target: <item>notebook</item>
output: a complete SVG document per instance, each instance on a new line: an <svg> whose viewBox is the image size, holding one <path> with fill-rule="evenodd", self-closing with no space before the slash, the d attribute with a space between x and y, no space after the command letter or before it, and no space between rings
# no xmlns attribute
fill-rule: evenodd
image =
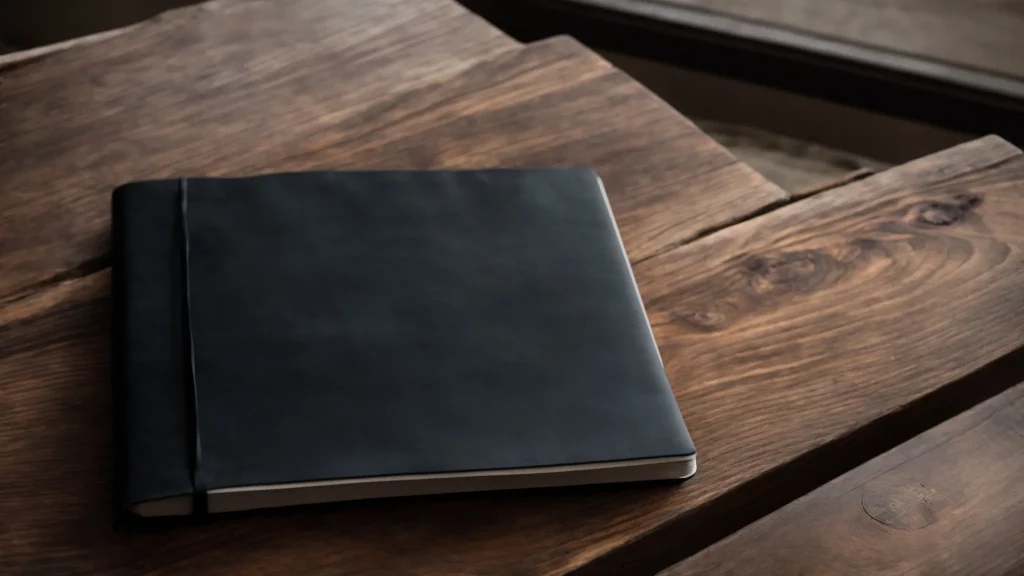
<svg viewBox="0 0 1024 576"><path fill-rule="evenodd" d="M696 471L695 451L667 378L601 181L590 168L289 173L236 179L188 178L130 183L114 190L112 200L113 237L115 502L120 511L146 517L202 514L365 498L687 478Z"/></svg>

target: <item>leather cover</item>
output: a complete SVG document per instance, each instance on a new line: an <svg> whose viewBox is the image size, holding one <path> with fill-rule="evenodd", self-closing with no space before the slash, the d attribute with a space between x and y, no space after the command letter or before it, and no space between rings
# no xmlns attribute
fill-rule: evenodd
<svg viewBox="0 0 1024 576"><path fill-rule="evenodd" d="M117 503L123 509L144 501L193 493L193 428L184 306L190 308L202 474L209 489L332 479L536 467L689 455L695 452L667 380L600 182L589 168L405 172L328 172L283 174L241 179L188 179L188 208L182 219L179 180L140 182L120 187L113 193ZM187 289L182 268L182 225L190 239Z"/></svg>

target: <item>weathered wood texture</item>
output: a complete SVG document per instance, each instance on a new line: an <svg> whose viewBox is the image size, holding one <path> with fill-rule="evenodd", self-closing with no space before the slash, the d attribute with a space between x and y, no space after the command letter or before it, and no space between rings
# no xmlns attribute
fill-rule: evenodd
<svg viewBox="0 0 1024 576"><path fill-rule="evenodd" d="M1024 473L1024 384L1021 384L876 458L665 572L663 576L680 576L702 574L876 574L881 575L942 574L1024 574L1024 491L1019 487Z"/></svg>
<svg viewBox="0 0 1024 576"><path fill-rule="evenodd" d="M605 179L632 257L642 258L785 199L787 194L762 178L651 93L575 42L563 37L520 49L502 51L510 40L472 31L480 23L460 10L442 18L421 13L434 3L437 14L447 15L442 1L419 4L398 24L356 25L343 18L332 27L329 8L305 17L317 22L308 42L300 42L286 25L233 18L197 18L195 29L176 23L165 33L158 22L82 50L100 63L83 67L73 53L60 53L16 71L5 80L0 99L0 123L9 127L0 148L0 211L6 224L0 231L0 299L16 297L42 283L101 267L108 243L110 189L124 181L184 175L237 175L305 169L431 168L574 164L594 164ZM463 53L479 56L487 51L500 52L474 66Z"/></svg>
<svg viewBox="0 0 1024 576"><path fill-rule="evenodd" d="M588 164L595 167L605 183L628 253L634 262L662 252L690 239L788 199L788 194L756 173L653 94L578 43L566 37L558 37L498 55L441 83L399 95L398 102L386 101L359 117L342 117L325 132L288 144L289 156L274 163L279 170L387 168L456 168ZM257 163L238 168L243 174L266 169Z"/></svg>
<svg viewBox="0 0 1024 576"><path fill-rule="evenodd" d="M107 251L110 189L127 180L231 170L242 162L273 171L273 161L287 153L287 143L327 130L339 114L354 118L396 93L440 79L518 44L450 0L353 0L241 1L228 0L175 10L103 42L52 54L40 60L0 72L0 300L101 257Z"/></svg>
<svg viewBox="0 0 1024 576"><path fill-rule="evenodd" d="M721 527L759 507L765 511L812 488L962 408L1021 380L1024 337L1024 159L1020 151L996 137L987 137L799 201L642 263L634 268L666 365L700 454L701 471L690 485L655 506L659 511L672 507L680 516L675 533L696 551ZM638 551L658 555L670 541L665 537Z"/></svg>
<svg viewBox="0 0 1024 576"><path fill-rule="evenodd" d="M725 227L789 199L626 76L566 38L518 49L460 10L437 1L406 4L305 0L295 3L220 3L178 12L100 44L57 54L3 73L0 89L0 178L0 519L0 573L321 573L325 574L634 572L664 567L887 449L976 398L1008 386L1003 368L1024 346L1024 162L1019 151L997 139L986 139L801 201L731 227ZM684 485L611 486L364 502L217 519L205 525L115 536L110 526L109 278L105 266L110 188L125 180L182 175L220 175L321 168L413 168L571 164L593 163L605 179L676 393L700 450L701 472Z"/></svg>
<svg viewBox="0 0 1024 576"><path fill-rule="evenodd" d="M972 0L763 0L756 2L741 0L665 0L666 3L699 8L795 29L813 34L891 50L1024 78L1024 62L1020 57L1024 44L1024 4L1010 1ZM624 0L628 3L638 0Z"/></svg>
<svg viewBox="0 0 1024 576"><path fill-rule="evenodd" d="M968 374L1024 345L1024 203L1021 199L1024 162L1019 151L997 139L988 139L804 200L641 262L636 268L676 393L700 449L701 471L685 485L612 486L363 502L217 519L206 525L116 536L110 530L108 279L106 271L49 287L0 309L0 518L0 572L214 574L275 573L375 574L418 573L635 573L662 568L692 552L679 547L680 538L700 548L920 431L933 420L967 405L974 389L985 395L1003 386L999 378L973 379Z"/></svg>

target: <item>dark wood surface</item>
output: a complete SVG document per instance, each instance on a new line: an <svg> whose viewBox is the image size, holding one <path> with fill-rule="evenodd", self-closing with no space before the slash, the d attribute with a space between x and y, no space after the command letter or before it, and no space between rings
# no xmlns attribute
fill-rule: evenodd
<svg viewBox="0 0 1024 576"><path fill-rule="evenodd" d="M331 0L220 2L172 11L107 41L49 55L40 61L0 71L0 213L5 218L0 237L0 299L14 297L38 284L81 268L92 269L107 250L110 189L120 182L182 174L204 175L215 169L230 172L244 162L263 172L274 170L273 162L288 154L287 143L326 130L338 116L359 117L384 95L431 83L518 44L450 0L362 0L340 3Z"/></svg>
<svg viewBox="0 0 1024 576"><path fill-rule="evenodd" d="M631 260L636 263L698 236L788 200L788 194L749 168L657 97L575 41L562 36L502 54L435 85L399 95L400 107L388 100L361 116L326 125L322 134L288 144L291 154L274 163L277 170L382 168L457 168L588 164L594 166L603 179ZM260 164L241 167L242 173L261 170Z"/></svg>
<svg viewBox="0 0 1024 576"><path fill-rule="evenodd" d="M638 264L634 269L670 378L700 454L699 474L679 490L647 501L638 498L618 527L649 532L601 559L605 566L633 572L657 569L672 555L688 556L750 521L751 516L767 512L982 399L1021 380L1024 327L1024 204L1021 200L1024 161L1019 150L994 137L976 141L798 201ZM650 518L663 517L657 531L650 531Z"/></svg>
<svg viewBox="0 0 1024 576"><path fill-rule="evenodd" d="M920 9L922 21L929 19L924 0L901 0L879 3L866 0L774 0L752 3L724 0L498 0L462 0L466 4L523 42L558 34L569 34L596 48L821 99L974 135L996 133L1020 145L1024 138L1024 78L936 59L928 52L913 53L834 35L822 34L811 25L802 30L771 19L755 20L741 14L765 9L778 15L795 6L806 9L793 18L818 16L841 25L858 20L846 17L853 7L863 6L867 21L889 11L897 14L910 3ZM952 13L940 17L947 29L923 32L934 41L952 40L971 25ZM1012 26L1020 9L997 3L976 11L985 20L1002 11L1008 16L1000 22ZM731 11L705 9L693 3L731 5ZM994 35L1007 44L1018 43L1013 33ZM1013 59L1019 49L1000 54L1003 63ZM952 0L935 5L971 4ZM886 6L881 9L868 8L869 4Z"/></svg>
<svg viewBox="0 0 1024 576"><path fill-rule="evenodd" d="M820 36L857 44L867 45L938 61L991 71L1024 79L1024 61L1019 57L1024 48L1024 4L1017 2L994 2L987 0L884 0L760 0L756 2L741 0L661 0L662 3L705 10L797 30Z"/></svg>
<svg viewBox="0 0 1024 576"><path fill-rule="evenodd" d="M631 243L631 254L643 256L786 198L785 193L756 174L654 96L581 46L563 40L518 52L514 43L448 0L418 3L408 12L370 2L344 5L322 0L302 0L309 6L272 2L183 9L102 43L54 55L4 75L0 121L6 136L0 144L0 175L4 178L0 209L10 222L0 232L0 298L14 298L42 283L103 267L109 223L109 190L125 181L181 175L239 175L311 168L423 168L594 163L606 178L616 210L646 203L647 211L627 214L622 223L627 235L643 217L644 240ZM499 58L484 66L470 67L487 56ZM403 15L397 23L387 19L394 12Z"/></svg>
<svg viewBox="0 0 1024 576"><path fill-rule="evenodd" d="M1019 487L1024 473L1024 383L967 411L855 469L665 572L664 576L708 574L876 574L880 575L937 574L1005 575L1024 573L1024 555L1019 553L1024 537L1024 491Z"/></svg>
<svg viewBox="0 0 1024 576"><path fill-rule="evenodd" d="M336 24L342 32L327 34L333 2L311 3L313 24L262 22L263 10L281 20L275 4L221 4L175 14L87 48L79 71L74 50L53 55L0 75L0 120L13 126L0 146L0 208L5 225L0 234L0 547L0 573L166 574L643 573L666 567L1010 384L1024 339L1024 213L1022 152L993 137L793 202L643 88L573 41L564 38L519 48L500 35L470 31L469 46L493 46L487 57L452 58L452 67L436 68L463 29L480 22L456 10L445 34L419 12L359 44L336 38L358 23ZM127 179L188 174L235 174L319 168L416 168L593 163L605 180L676 394L700 450L700 472L690 483L577 488L360 502L214 519L203 525L121 534L111 532L108 207L110 187ZM304 59L292 59L286 45L300 40L284 29L304 25L323 33ZM194 87L132 66L170 61ZM434 30L407 43L399 27ZM261 28L281 46L258 49ZM201 24L237 13L244 24ZM408 69L387 59L401 59L413 51ZM183 31L189 18L200 22L195 33ZM176 57L179 44L192 58Z"/></svg>
<svg viewBox="0 0 1024 576"><path fill-rule="evenodd" d="M419 168L593 163L604 177L633 257L639 260L786 199L786 194L760 177L649 92L576 43L562 38L520 50L504 36L473 30L480 20L440 9L438 29L421 19L377 26L382 31L361 43L344 39L353 22L335 23L337 31L292 53L284 46L299 39L303 22L277 24L279 4L226 5L174 13L97 45L57 54L4 73L1 113L7 131L0 149L0 172L6 177L0 201L8 226L0 231L5 305L0 307L1 414L5 414L3 464L13 472L0 479L0 505L12 521L4 523L0 570L28 566L27 571L131 573L141 569L235 573L253 569L385 571L413 559L394 550L439 551L429 565L465 560L465 565L496 569L515 559L493 551L518 534L542 544L523 524L560 534L564 527L544 521L548 507L542 503L520 518L517 507L520 498L560 501L558 496L469 497L353 505L305 514L218 521L213 526L156 535L114 535L109 528L109 315L107 263L109 189L122 181L186 173L216 175L319 168ZM586 561L555 552L540 562L556 570ZM314 24L329 29L330 6L312 3ZM492 542L474 550L440 551L451 540L456 544L470 533L467 543ZM164 61L173 63L181 81L146 71ZM275 19L261 35L253 20L266 12ZM251 76L229 68L235 63L257 68ZM371 536L369 549L358 546L362 531ZM227 19L237 9L247 20ZM576 531L588 529L580 517Z"/></svg>
<svg viewBox="0 0 1024 576"><path fill-rule="evenodd" d="M1024 164L1018 151L993 138L822 194L721 231L636 266L678 398L701 450L701 471L684 485L621 486L364 502L214 520L211 524L120 536L109 531L109 290L106 270L58 284L5 306L0 321L0 413L2 417L0 511L5 519L1 571L20 566L27 573L477 573L647 572L686 555L678 540L709 545L716 531L740 528L771 508L812 488L969 403L973 393L990 394L1002 386L1000 378L972 379L967 373L1019 348L1024 338L1019 286L1022 254L1020 184ZM803 261L752 266L749 258L770 258L789 243L848 255L824 273ZM748 304L723 318L694 306L710 293L683 278L703 278L707 287L735 275L737 282L718 284L722 302ZM983 198L963 205L961 219L941 203L966 192ZM920 401L944 390L958 392L938 403ZM889 284L906 287L896 295L885 292ZM871 308L893 306L891 315ZM698 254L709 263L692 265ZM972 322L986 322L982 332Z"/></svg>

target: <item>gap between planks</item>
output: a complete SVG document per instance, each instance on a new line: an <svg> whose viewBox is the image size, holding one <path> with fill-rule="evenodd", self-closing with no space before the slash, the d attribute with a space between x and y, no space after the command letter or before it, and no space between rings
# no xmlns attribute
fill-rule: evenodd
<svg viewBox="0 0 1024 576"><path fill-rule="evenodd" d="M64 292L67 283L109 270L111 264L109 251L108 251L41 280L17 292L0 297L0 326L5 325L10 314L4 308L14 306L24 301L30 300L35 301L39 297L46 301L44 294L51 289L59 293ZM816 194L829 190L835 187L825 187L806 192L799 196L788 196L784 199L768 204L759 209L718 225L709 227L680 242L669 244L654 253L632 260L630 265L634 266L688 244L704 238L722 230L758 217Z"/></svg>
<svg viewBox="0 0 1024 576"><path fill-rule="evenodd" d="M885 176L890 170L911 169L940 155L962 150L967 151L993 144L999 147L1006 147L1005 154L985 163L965 165L963 170L955 170L931 182L935 184L955 178L966 172L994 167L1015 157L1017 149L998 136L987 136L946 150L876 173L863 169L852 172L835 181L825 183L820 186L793 192L788 192L786 197L766 205L759 209L720 224L700 230L695 235L680 242L667 245L652 253L630 262L634 266L663 255L679 248L711 236L724 230L790 206L794 206L823 193Z"/></svg>
<svg viewBox="0 0 1024 576"><path fill-rule="evenodd" d="M1024 557L1013 543L1019 540L1024 514L1024 493L1012 490L1024 462L1024 410L1024 382L952 418L860 466L667 570L660 576L682 576L712 572L724 574L780 574L811 573L838 567L850 573L946 573L950 574L1015 573L1024 565ZM947 548L946 554L934 554L937 548Z"/></svg>

